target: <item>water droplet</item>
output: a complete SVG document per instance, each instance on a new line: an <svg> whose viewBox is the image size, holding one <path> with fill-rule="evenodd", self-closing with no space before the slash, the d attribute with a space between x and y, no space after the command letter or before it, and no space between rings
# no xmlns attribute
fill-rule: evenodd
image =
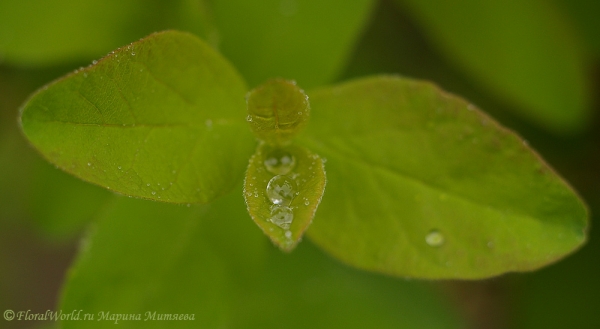
<svg viewBox="0 0 600 329"><path fill-rule="evenodd" d="M427 244L433 247L438 247L444 244L444 237L440 232L436 230L431 230L427 235L425 239Z"/></svg>
<svg viewBox="0 0 600 329"><path fill-rule="evenodd" d="M305 200L304 204L307 206L310 204L309 200Z"/></svg>
<svg viewBox="0 0 600 329"><path fill-rule="evenodd" d="M91 166L91 163L89 162L86 164L89 166Z"/></svg>
<svg viewBox="0 0 600 329"><path fill-rule="evenodd" d="M247 115L246 119L248 122L252 122L252 116L251 115Z"/></svg>
<svg viewBox="0 0 600 329"><path fill-rule="evenodd" d="M120 166L118 166L118 169L121 170L123 168Z"/></svg>
<svg viewBox="0 0 600 329"><path fill-rule="evenodd" d="M269 218L269 221L282 228L287 230L290 226L293 220L293 211L291 208L284 206L274 206L271 210L271 218Z"/></svg>
<svg viewBox="0 0 600 329"><path fill-rule="evenodd" d="M149 187L149 186L152 184L148 183L145 185Z"/></svg>
<svg viewBox="0 0 600 329"><path fill-rule="evenodd" d="M132 51L131 54L133 56L135 56L135 52Z"/></svg>
<svg viewBox="0 0 600 329"><path fill-rule="evenodd" d="M284 175L290 172L294 168L296 164L296 160L294 156L288 152L284 150L280 149L276 149L269 154L266 158L264 162L266 169L270 172L276 175Z"/></svg>
<svg viewBox="0 0 600 329"><path fill-rule="evenodd" d="M97 60L93 60L92 63L94 65L98 63L98 61Z"/></svg>
<svg viewBox="0 0 600 329"><path fill-rule="evenodd" d="M288 230L288 231L285 232L285 237L289 239L290 238L292 237L292 232Z"/></svg>
<svg viewBox="0 0 600 329"><path fill-rule="evenodd" d="M294 198L295 188L295 184L292 180L285 176L277 175L270 180L267 185L267 195L273 204L286 206L290 204Z"/></svg>

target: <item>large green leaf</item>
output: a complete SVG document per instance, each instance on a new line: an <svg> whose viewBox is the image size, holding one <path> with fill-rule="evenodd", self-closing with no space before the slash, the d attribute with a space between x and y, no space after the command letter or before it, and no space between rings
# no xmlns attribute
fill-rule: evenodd
<svg viewBox="0 0 600 329"><path fill-rule="evenodd" d="M436 46L444 52L449 59L461 67L477 81L507 102L520 108L524 116L554 131L571 132L582 128L588 120L590 100L586 61L579 40L559 10L551 2L542 0L479 1L475 0L440 1L396 0L414 16Z"/></svg>
<svg viewBox="0 0 600 329"><path fill-rule="evenodd" d="M63 321L62 328L96 328L99 322L114 326L113 320L100 320L101 314L140 314L142 321L118 321L130 328L164 328L165 322L174 323L179 328L212 328L223 327L230 322L233 302L230 297L240 288L251 282L253 273L260 267L266 245L263 238L247 219L241 195L237 192L208 205L188 207L117 197L113 205L105 211L91 230L90 235L83 241L78 259L69 273L63 295L60 309L77 310L94 315L94 321ZM161 314L194 314L194 321L144 321L147 312ZM243 279L237 274L244 274Z"/></svg>
<svg viewBox="0 0 600 329"><path fill-rule="evenodd" d="M89 60L105 54L109 51L153 32L171 28L184 29L208 39L215 33L204 0L176 0L172 1L152 0L90 0L86 1L68 0L39 1L33 0L2 0L0 4L0 57L8 63L26 66L36 66L60 63L76 60Z"/></svg>
<svg viewBox="0 0 600 329"><path fill-rule="evenodd" d="M337 328L354 329L375 328L379 329L398 328L440 329L465 328L465 322L445 298L428 283L397 279L351 269L326 256L308 241L303 243L292 254L285 254L273 249L268 255L262 279L252 286L247 286L248 291L233 296L237 301L235 324L230 328L254 328L277 329L284 327L291 329L324 329Z"/></svg>
<svg viewBox="0 0 600 329"><path fill-rule="evenodd" d="M242 179L246 161L253 151L255 142L245 121L244 83L232 67L208 46L190 34L170 31L155 34L118 50L97 62L47 86L34 95L24 107L21 119L23 130L31 142L48 160L67 172L88 181L127 195L170 202L207 202L228 191Z"/></svg>
<svg viewBox="0 0 600 329"><path fill-rule="evenodd" d="M370 0L345 1L341 0L330 1L310 0L303 1L287 0L246 1L242 0L210 0L220 38L220 49L240 70L252 87L270 78L278 77L296 80L301 86L308 88L332 81L343 67L344 63L369 15L374 1Z"/></svg>
<svg viewBox="0 0 600 329"><path fill-rule="evenodd" d="M328 188L313 224L307 233L312 240L339 259L359 267L395 275L428 278L481 278L509 271L533 270L565 256L584 242L587 222L587 208L572 189L519 137L502 127L464 100L444 92L431 84L392 77L374 77L311 93L312 120L300 141L328 160Z"/></svg>
<svg viewBox="0 0 600 329"><path fill-rule="evenodd" d="M142 320L117 321L128 328L163 328L168 325L179 328L282 328L332 328L340 325L345 328L413 328L460 328L460 321L440 296L427 285L369 274L340 265L309 243L303 244L293 254L284 254L272 247L265 256L266 240L247 218L240 187L231 194L209 205L187 207L120 198L101 216L82 245L78 259L69 273L60 310L82 310L81 316L86 313L94 315L94 321L63 321L63 328L91 328L115 326L112 320L99 320L99 312L117 314L141 314ZM195 321L143 321L146 311L161 314L195 314Z"/></svg>
<svg viewBox="0 0 600 329"><path fill-rule="evenodd" d="M600 20L597 19L598 13L600 13L600 2L595 0L559 0L558 3L568 12L569 12L574 20L574 24L578 27L581 32L586 39L590 51L594 53L596 60L600 55L600 32Z"/></svg>

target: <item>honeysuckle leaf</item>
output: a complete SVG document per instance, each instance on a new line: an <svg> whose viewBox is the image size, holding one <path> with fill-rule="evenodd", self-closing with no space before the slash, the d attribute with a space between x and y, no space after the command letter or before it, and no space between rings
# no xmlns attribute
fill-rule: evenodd
<svg viewBox="0 0 600 329"><path fill-rule="evenodd" d="M175 323L176 328L281 328L283 322L286 328L367 328L373 326L377 328L463 328L464 323L447 304L445 299L427 284L372 275L351 269L330 258L309 242L288 255L266 245L265 237L248 220L239 185L232 193L210 204L187 207L118 197L101 214L82 243L78 256L66 279L60 309L75 309L94 316L93 320L62 321L62 328L91 328L115 326L114 318L120 314L141 314L141 320L119 320L116 324L130 328L164 328L166 323ZM159 320L159 314L194 314L194 320Z"/></svg>
<svg viewBox="0 0 600 329"><path fill-rule="evenodd" d="M248 210L253 220L273 242L285 251L291 251L299 242L305 231L311 223L324 192L326 181L324 166L321 158L305 148L297 145L277 146L261 143L256 152L250 159L244 184L244 195Z"/></svg>
<svg viewBox="0 0 600 329"><path fill-rule="evenodd" d="M28 0L2 0L0 4L0 55L4 62L14 65L31 67L61 64L74 61L87 61L103 55L110 50L154 32L169 29L176 29L190 31L207 40L214 39L215 30L212 24L212 19L204 0L187 0L157 1L135 0L92 0L84 1L58 0L41 2Z"/></svg>
<svg viewBox="0 0 600 329"><path fill-rule="evenodd" d="M247 96L247 104L248 114L247 119L253 132L257 138L270 144L277 145L289 144L294 136L298 134L307 124L310 114L310 107L307 94L292 81L288 81L281 79L272 79L250 91Z"/></svg>
<svg viewBox="0 0 600 329"><path fill-rule="evenodd" d="M291 0L266 0L258 2L252 2L241 0L210 0L212 11L219 34L220 49L225 56L231 60L247 80L251 87L271 78L278 77L295 80L305 88L314 87L333 81L339 73L369 17L375 0L357 0L353 1L337 0L324 1L316 0L297 1Z"/></svg>
<svg viewBox="0 0 600 329"><path fill-rule="evenodd" d="M462 0L457 2L437 1L395 0L412 15L431 41L449 59L485 88L505 102L519 109L519 114L555 132L572 133L585 127L589 120L591 98L586 55L582 44L566 18L555 3L542 0L510 0L501 2L493 1Z"/></svg>
<svg viewBox="0 0 600 329"><path fill-rule="evenodd" d="M245 122L245 84L230 64L204 42L190 34L172 31L153 34L142 40L121 48L88 67L79 70L41 89L23 107L21 119L23 131L32 144L53 164L80 178L126 195L168 202L193 203L205 203L229 191L242 179L246 162L255 147L255 142Z"/></svg>
<svg viewBox="0 0 600 329"><path fill-rule="evenodd" d="M387 76L379 76L355 81L310 93L312 112L311 123L297 141L327 159L328 173L328 188L311 227L307 233L311 239L338 259L361 268L401 276L425 278L455 278L472 279L492 276L511 271L529 271L558 260L578 248L586 239L587 209L575 192L517 135L503 127L463 99L449 94L428 83Z"/></svg>
<svg viewBox="0 0 600 329"><path fill-rule="evenodd" d="M213 328L225 326L230 323L235 301L231 296L236 294L248 284L261 266L266 245L263 237L254 230L247 219L238 183L236 191L208 205L195 205L191 207L139 200L116 196L114 202L100 213L100 217L91 227L87 237L82 241L78 257L68 275L62 295L61 307L72 309L83 309L82 313L94 314L93 321L62 321L62 328L78 328L97 327L99 323L114 325L115 321L110 319L110 315L121 314L140 314L141 320L125 320L116 322L131 328L161 328L167 322L174 323L160 314L182 314L193 315L194 319L176 321L178 328Z"/></svg>

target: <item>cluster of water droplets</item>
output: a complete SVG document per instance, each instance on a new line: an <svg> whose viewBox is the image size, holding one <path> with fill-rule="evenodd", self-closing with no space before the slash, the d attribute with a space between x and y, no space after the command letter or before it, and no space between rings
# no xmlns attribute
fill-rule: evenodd
<svg viewBox="0 0 600 329"><path fill-rule="evenodd" d="M281 149L275 149L269 153L264 162L265 168L275 176L270 179L267 185L266 192L267 196L272 203L269 221L285 230L285 236L291 239L292 232L288 230L294 218L293 210L290 206L294 198L298 193L298 188L293 179L287 176L294 168L296 164L296 158L290 153Z"/></svg>

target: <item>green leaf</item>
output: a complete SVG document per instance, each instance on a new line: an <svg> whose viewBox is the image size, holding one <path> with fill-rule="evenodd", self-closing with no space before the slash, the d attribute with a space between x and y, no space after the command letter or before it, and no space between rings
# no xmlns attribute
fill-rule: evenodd
<svg viewBox="0 0 600 329"><path fill-rule="evenodd" d="M150 33L171 28L184 29L209 40L215 32L204 0L175 0L166 2L159 0L90 0L86 1L58 0L43 2L32 0L2 0L0 4L0 54L4 61L23 66L37 66L64 63L71 61L87 61L105 54L109 50L138 39Z"/></svg>
<svg viewBox="0 0 600 329"><path fill-rule="evenodd" d="M431 40L453 62L462 68L474 79L504 101L519 108L523 116L556 132L572 132L583 129L589 118L590 97L586 59L578 38L563 15L551 2L542 0L479 1L475 0L464 0L456 2L439 1L396 0L411 12Z"/></svg>
<svg viewBox="0 0 600 329"><path fill-rule="evenodd" d="M89 222L93 220L98 212L111 199L113 194L106 190L82 181L55 168L37 156L36 168L29 173L32 177L33 185L27 199L28 203L28 209L31 213L31 219L46 236L54 240L74 239ZM33 152L30 148L26 148L31 152Z"/></svg>
<svg viewBox="0 0 600 329"><path fill-rule="evenodd" d="M270 0L255 2L240 0L211 0L212 7L221 42L220 49L235 65L242 73L252 87L270 78L277 77L293 79L306 88L317 86L331 81L339 74L358 36L370 15L371 9L375 1L369 0L346 1L342 0L329 1L311 0L304 1L286 0Z"/></svg>
<svg viewBox="0 0 600 329"><path fill-rule="evenodd" d="M310 238L335 257L358 267L400 276L427 278L483 278L511 271L526 271L535 269L562 258L584 243L587 226L587 209L577 195L521 138L504 128L464 100L444 92L431 84L392 77L374 77L311 93L312 118L305 134L298 141L328 159L328 189L313 225L308 232Z"/></svg>
<svg viewBox="0 0 600 329"><path fill-rule="evenodd" d="M271 144L288 144L292 139L296 135L306 126L310 115L310 107L307 94L292 81L288 81L281 79L272 79L249 92L247 96L247 106L248 114L247 119L255 135L260 139Z"/></svg>
<svg viewBox="0 0 600 329"><path fill-rule="evenodd" d="M434 329L467 328L466 324L460 318L454 307L430 283L402 280L356 270L343 265L324 254L308 240L291 254L284 254L275 249L270 251L260 280L256 284L247 286L245 291L236 296L236 324L230 328L297 329L328 329L335 328L354 329L375 328L380 329L405 328Z"/></svg>
<svg viewBox="0 0 600 329"><path fill-rule="evenodd" d="M23 131L34 146L52 163L75 176L126 195L171 202L207 202L231 190L242 178L245 160L251 155L255 142L245 122L244 83L232 67L208 46L192 35L180 32L170 31L155 34L116 51L95 64L76 72L45 87L33 96L24 107L21 118Z"/></svg>
<svg viewBox="0 0 600 329"><path fill-rule="evenodd" d="M237 191L209 205L187 207L118 197L93 226L88 237L83 241L77 261L69 272L60 309L67 310L82 310L95 316L94 321L63 321L62 328L97 328L99 323L113 325L114 321L100 320L100 312L114 314L141 314L142 321L118 321L130 328L163 328L166 321L143 321L147 312L161 314L195 314L195 321L176 321L177 328L214 328L227 326L230 321L233 301L230 297L251 281L262 261L266 245L262 236L253 230L246 216L238 185ZM244 273L241 280L239 273Z"/></svg>
<svg viewBox="0 0 600 329"><path fill-rule="evenodd" d="M244 196L250 215L254 221L273 242L285 251L291 251L300 241L305 231L311 223L324 192L326 180L323 162L319 156L302 147L295 145L279 147L261 143L250 160L244 184Z"/></svg>
<svg viewBox="0 0 600 329"><path fill-rule="evenodd" d="M600 29L600 22L597 18L597 15L600 11L600 2L593 0L559 0L557 3L569 13L574 20L574 25L577 25L578 29L586 39L589 50L595 55L596 59L600 56L600 35L598 32Z"/></svg>

